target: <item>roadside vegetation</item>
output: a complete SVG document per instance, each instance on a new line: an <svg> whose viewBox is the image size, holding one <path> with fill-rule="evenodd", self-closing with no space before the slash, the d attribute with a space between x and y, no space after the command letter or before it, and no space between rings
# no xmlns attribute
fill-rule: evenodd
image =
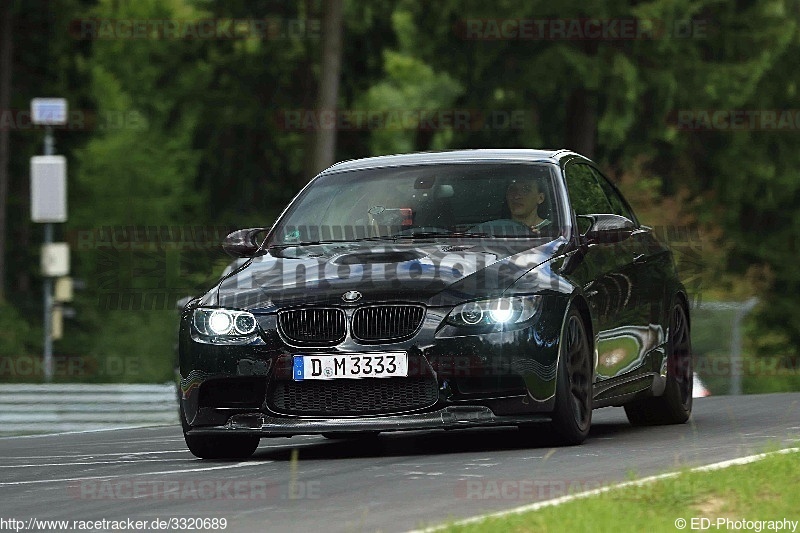
<svg viewBox="0 0 800 533"><path fill-rule="evenodd" d="M559 3L512 1L488 5L464 1L345 0L338 112L347 117L370 111L382 119L376 124L350 124L337 129L335 160L416 150L487 147L573 148L598 161L631 201L640 219L671 244L693 302L744 299L757 294L761 303L746 321L744 355L776 365L774 374L745 377L744 392L800 389L800 322L794 319L800 272L795 268L800 230L800 126L796 114L800 60L800 4L791 0L732 4L709 0L657 0L593 6L574 0ZM11 32L2 33L13 49L11 69L0 69L0 82L10 80L9 102L0 103L0 129L8 132L8 192L5 209L4 279L0 280L0 381L40 381L34 359L42 354L41 279L38 266L42 227L29 221L29 157L42 152L43 130L18 119L34 96L65 96L75 117L69 127L55 129L56 151L69 160L69 221L56 227L55 239L71 243L71 275L85 282L70 305L76 316L65 320L64 338L55 342L55 355L67 370L71 360L89 371L56 373L56 381L165 382L172 378L178 298L198 294L212 284L228 261L217 243L228 229L270 225L288 200L314 175L311 155L320 124L316 105L323 62L320 27L328 2L228 2L200 0L14 0L3 3L2 17L11 15ZM609 40L497 38L486 25L491 20L555 20L560 18L657 21L660 29L652 38ZM184 24L207 19L278 21L282 30L268 38L127 38L100 21L175 20ZM698 316L694 330L697 357L725 357L729 323L724 316ZM714 110L789 113L791 117L770 127L721 127L701 117ZM714 393L726 393L725 375L701 374ZM469 115L458 127L451 118L456 111Z"/></svg>
<svg viewBox="0 0 800 533"><path fill-rule="evenodd" d="M556 506L545 507L535 511L489 519L483 522L446 528L445 531L462 533L487 531L530 532L540 533L570 531L575 533L600 531L617 532L668 532L700 530L700 525L705 525L704 530L759 530L754 528L718 526L717 520L748 521L780 521L784 519L800 521L796 503L796 488L800 482L800 463L797 452L771 455L753 463L709 471L685 471L676 476L636 486L610 490L597 495L578 499Z"/></svg>

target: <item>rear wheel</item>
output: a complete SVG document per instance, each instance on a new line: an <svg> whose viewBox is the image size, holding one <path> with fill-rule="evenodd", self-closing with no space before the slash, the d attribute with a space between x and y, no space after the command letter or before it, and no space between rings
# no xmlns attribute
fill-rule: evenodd
<svg viewBox="0 0 800 533"><path fill-rule="evenodd" d="M186 445L192 454L202 459L244 459L250 457L257 448L259 443L259 437L244 435L225 435L221 436L211 435L192 435L188 434L190 427L186 421L184 410L181 401L180 414Z"/></svg>
<svg viewBox="0 0 800 533"><path fill-rule="evenodd" d="M564 445L576 445L582 443L588 435L591 426L592 410L592 353L582 318L574 307L568 314L560 343L555 404L552 419L552 427L560 443Z"/></svg>
<svg viewBox="0 0 800 533"><path fill-rule="evenodd" d="M677 304L673 307L670 317L666 386L662 396L647 398L635 401L625 405L626 414L631 424L636 425L655 425L678 424L686 422L690 418L692 407L693 372L691 351L690 330L685 309L681 304Z"/></svg>

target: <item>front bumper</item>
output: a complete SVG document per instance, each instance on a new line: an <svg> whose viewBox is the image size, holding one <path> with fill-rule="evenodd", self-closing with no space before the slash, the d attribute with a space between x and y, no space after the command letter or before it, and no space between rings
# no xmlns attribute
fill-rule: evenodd
<svg viewBox="0 0 800 533"><path fill-rule="evenodd" d="M425 400L401 411L397 409L358 413L328 412L324 409L303 410L285 408L276 401L277 385L291 382L291 359L292 355L312 351L287 345L278 333L274 317L259 316L261 336L249 345L217 345L198 343L192 337L187 315L182 322L180 340L181 403L186 429L190 434L240 432L269 436L285 436L334 432L394 431L424 429L451 429L463 427L517 425L549 415L553 408L561 320L566 300L556 297L532 325L520 329L467 336L443 335L440 326L448 310L428 309L423 327L413 338L390 345L361 345L348 338L338 346L312 350L316 352L337 353L389 350L409 353L410 377L430 379L432 390Z"/></svg>
<svg viewBox="0 0 800 533"><path fill-rule="evenodd" d="M186 434L195 435L247 434L263 437L289 437L295 435L333 433L384 432L441 429L447 430L474 427L499 426L514 426L548 419L547 415L526 415L496 416L489 407L475 406L450 406L436 411L392 416L351 418L287 419L261 414L243 414L231 416L223 426L209 426L193 428Z"/></svg>

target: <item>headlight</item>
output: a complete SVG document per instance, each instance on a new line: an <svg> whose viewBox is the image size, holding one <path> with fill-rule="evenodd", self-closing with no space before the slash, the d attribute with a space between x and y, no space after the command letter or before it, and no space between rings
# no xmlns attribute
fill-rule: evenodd
<svg viewBox="0 0 800 533"><path fill-rule="evenodd" d="M247 337L252 335L256 331L257 322L254 315L246 311L241 311L222 309L216 309L198 308L194 310L193 319L193 324L196 331L202 335L207 336L215 336L235 338Z"/></svg>
<svg viewBox="0 0 800 533"><path fill-rule="evenodd" d="M520 297L508 297L488 300L474 301L459 305L452 310L446 319L447 324L459 327L480 327L517 324L530 320L536 313L541 305L542 296L536 295Z"/></svg>

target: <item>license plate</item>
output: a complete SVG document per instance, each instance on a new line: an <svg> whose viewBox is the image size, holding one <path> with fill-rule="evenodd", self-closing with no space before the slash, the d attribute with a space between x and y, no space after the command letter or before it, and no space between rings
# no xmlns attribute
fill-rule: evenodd
<svg viewBox="0 0 800 533"><path fill-rule="evenodd" d="M408 376L408 358L406 352L387 352L385 353L365 354L295 355L293 359L293 380L298 381L316 379L322 380L337 379L403 377Z"/></svg>

